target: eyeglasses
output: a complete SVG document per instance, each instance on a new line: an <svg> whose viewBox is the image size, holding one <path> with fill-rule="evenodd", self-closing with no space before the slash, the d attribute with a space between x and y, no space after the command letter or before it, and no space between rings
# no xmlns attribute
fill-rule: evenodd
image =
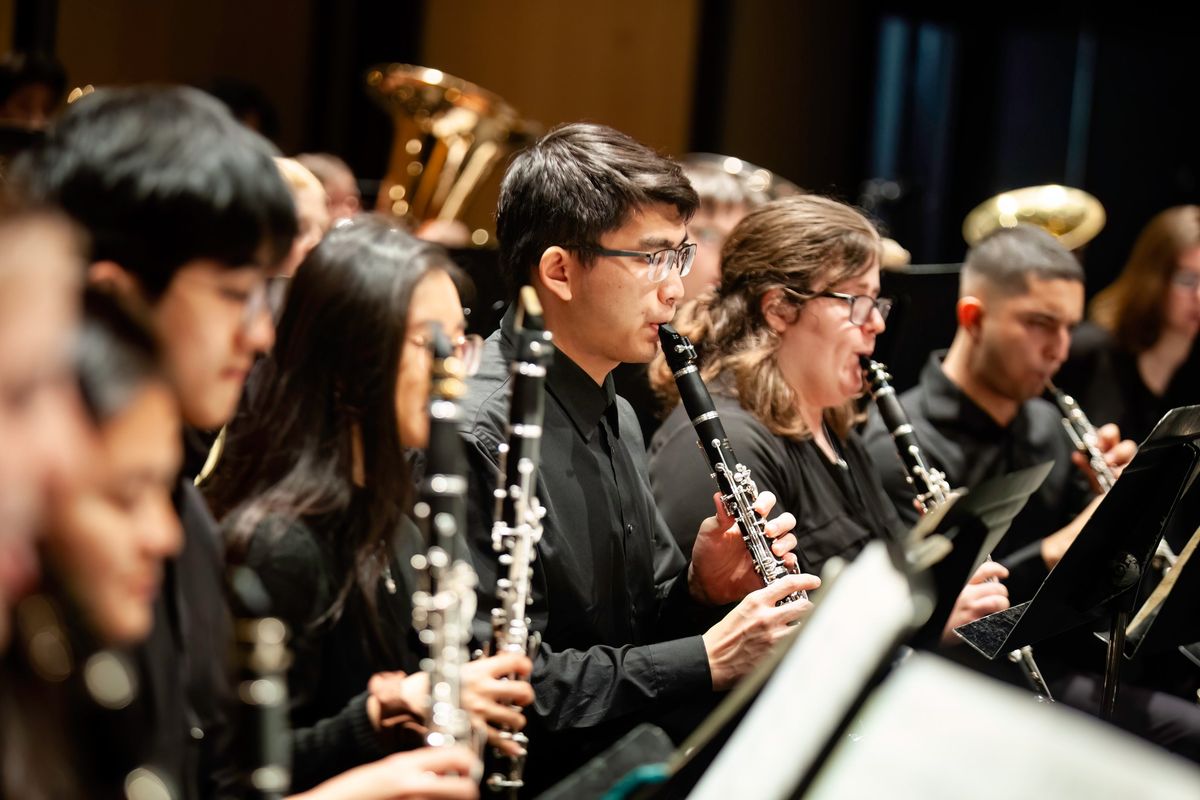
<svg viewBox="0 0 1200 800"><path fill-rule="evenodd" d="M1200 273L1180 269L1174 274L1170 281L1171 285L1185 290L1194 291L1200 288Z"/></svg>
<svg viewBox="0 0 1200 800"><path fill-rule="evenodd" d="M894 299L883 297L876 298L869 295L852 295L838 292L826 291L808 294L802 293L787 287L783 287L786 292L804 300L820 297L830 298L845 301L849 308L849 320L852 324L861 326L867 323L873 310L877 310L882 320L886 320L894 304Z"/></svg>
<svg viewBox="0 0 1200 800"><path fill-rule="evenodd" d="M600 255L614 257L635 257L643 259L647 265L647 277L650 282L657 283L664 281L669 275L672 269L678 267L681 279L689 273L695 258L697 243L687 242L676 248L667 248L651 252L647 252L611 249L593 245L579 244L566 246L573 249L590 251Z"/></svg>
<svg viewBox="0 0 1200 800"><path fill-rule="evenodd" d="M203 283L229 304L240 306L240 326L243 331L250 329L265 311L269 312L273 322L277 322L282 311L289 285L289 278L282 276L274 276L256 281L251 288L245 289L226 284L201 275L187 275L198 283Z"/></svg>
<svg viewBox="0 0 1200 800"><path fill-rule="evenodd" d="M451 341L454 356L461 364L465 376L474 375L480 364L484 342L478 334L468 334L459 336ZM424 350L428 350L432 340L428 332L412 334L406 338L408 342Z"/></svg>

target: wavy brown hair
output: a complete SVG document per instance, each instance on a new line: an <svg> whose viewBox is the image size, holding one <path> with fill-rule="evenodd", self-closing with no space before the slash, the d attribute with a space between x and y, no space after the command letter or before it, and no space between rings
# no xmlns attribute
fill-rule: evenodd
<svg viewBox="0 0 1200 800"><path fill-rule="evenodd" d="M853 207L812 194L779 199L751 211L730 234L722 250L722 277L719 289L679 308L674 326L696 343L702 354L701 375L716 391L731 394L775 434L799 440L812 436L797 409L801 399L785 379L776 361L780 340L763 315L762 298L774 289L789 289L797 294L782 293L781 302L790 304L797 316L807 297L861 273L880 258L882 245L879 234L871 223ZM679 402L671 374L660 352L651 368L651 382L668 408ZM857 416L853 401L825 412L826 422L844 437Z"/></svg>
<svg viewBox="0 0 1200 800"><path fill-rule="evenodd" d="M1110 332L1121 346L1134 353L1145 351L1154 345L1161 334L1164 322L1163 312L1171 279L1178 267L1178 258L1183 251L1200 245L1200 205L1186 205L1169 208L1156 215L1142 230L1121 273L1113 283L1094 297L1089 308L1089 315L1093 321Z"/></svg>

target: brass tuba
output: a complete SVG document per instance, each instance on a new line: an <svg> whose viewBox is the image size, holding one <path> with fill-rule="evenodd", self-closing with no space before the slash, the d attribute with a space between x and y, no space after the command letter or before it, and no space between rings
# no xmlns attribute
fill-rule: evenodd
<svg viewBox="0 0 1200 800"><path fill-rule="evenodd" d="M461 220L469 208L470 202L501 160L530 141L539 133L537 126L526 121L502 98L477 86L432 68L403 64L377 65L368 71L366 78L369 94L392 116L395 132L388 170L381 184L375 208L409 221L414 227L431 220Z"/></svg>
<svg viewBox="0 0 1200 800"><path fill-rule="evenodd" d="M1013 227L1023 223L1041 227L1054 235L1065 248L1073 250L1082 246L1093 238L1103 229L1106 219L1105 211L1099 201L1092 195L1079 189L1053 184L1021 188L1003 192L987 200L969 213L963 224L963 236L968 245L972 246L999 227Z"/></svg>

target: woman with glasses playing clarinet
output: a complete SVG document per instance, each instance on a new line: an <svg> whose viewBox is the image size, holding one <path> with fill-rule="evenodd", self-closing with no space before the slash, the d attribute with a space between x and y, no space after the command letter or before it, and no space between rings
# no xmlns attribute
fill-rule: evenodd
<svg viewBox="0 0 1200 800"><path fill-rule="evenodd" d="M855 430L857 398L864 392L862 357L870 357L892 302L879 296L881 239L871 223L854 209L830 199L807 195L772 202L749 213L733 231L722 249L722 280L716 292L686 311L675 327L694 342L701 355L700 369L739 461L749 468L759 490L770 490L796 517L797 555L800 571L819 574L830 557L853 558L873 539L899 536L904 529ZM711 503L712 483L685 410L677 404L654 437L650 453L652 486L661 511L686 552L691 548L688 538ZM988 579L1005 577L1004 567L988 562L981 567L961 595L946 629L1008 607L1004 585ZM675 386L660 357L652 377L660 393L671 400Z"/></svg>
<svg viewBox="0 0 1200 800"><path fill-rule="evenodd" d="M426 548L411 519L414 487L408 451L425 447L429 441L430 323L436 323L453 340L460 361L471 361L479 340L464 336L465 323L456 283L458 272L441 248L414 239L380 218L364 216L334 230L309 254L293 280L275 344L252 402L229 427L225 454L206 491L226 531L229 560L254 568L270 596L271 612L290 625L294 660L288 676L294 734L292 789L299 790L390 751L421 745L430 681L418 668L423 649L413 630L412 593L419 587L410 560ZM474 662L464 670L463 704L477 719L518 731L525 722L517 707L533 700L528 682L498 680L502 676L528 674L532 666L525 656L507 655Z"/></svg>

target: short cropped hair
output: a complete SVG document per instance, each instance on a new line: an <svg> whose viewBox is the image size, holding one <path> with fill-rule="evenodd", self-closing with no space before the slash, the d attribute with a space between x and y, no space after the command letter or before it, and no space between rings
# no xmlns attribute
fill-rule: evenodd
<svg viewBox="0 0 1200 800"><path fill-rule="evenodd" d="M274 264L287 254L298 229L293 199L273 160L274 148L265 139L236 122L217 100L196 89L181 87L135 87L101 90L74 103L41 144L14 166L13 184L28 200L56 205L81 225L92 238L92 261L112 260L134 275L151 302L161 295L181 266L196 259L210 259L226 267Z"/></svg>
<svg viewBox="0 0 1200 800"><path fill-rule="evenodd" d="M601 236L624 225L631 212L648 205L661 204L673 206L685 223L695 213L700 201L679 164L618 131L602 125L577 123L558 127L515 157L503 180L497 208L497 236L499 243L501 267L512 297L523 285L547 248L556 245L594 245ZM590 264L595 255L585 248L579 250L583 263Z"/></svg>
<svg viewBox="0 0 1200 800"><path fill-rule="evenodd" d="M1078 260L1051 234L1042 228L1031 225L1022 224L1009 228L1000 228L988 235L969 250L962 268L960 284L960 294L968 293L968 284L980 279L1005 296L1021 295L1029 290L1028 278L1032 277L1041 280L1066 280L1085 283L1084 271Z"/></svg>

